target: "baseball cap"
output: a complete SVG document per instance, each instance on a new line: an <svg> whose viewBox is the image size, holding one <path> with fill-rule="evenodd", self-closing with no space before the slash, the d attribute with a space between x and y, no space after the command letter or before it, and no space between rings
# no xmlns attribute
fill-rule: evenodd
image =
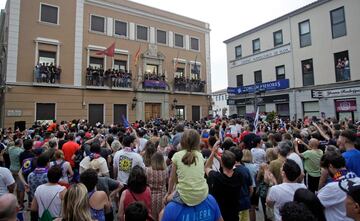
<svg viewBox="0 0 360 221"><path fill-rule="evenodd" d="M360 204L360 178L358 177L353 177L355 178L344 179L339 182L339 187L350 196L351 196L356 203Z"/></svg>

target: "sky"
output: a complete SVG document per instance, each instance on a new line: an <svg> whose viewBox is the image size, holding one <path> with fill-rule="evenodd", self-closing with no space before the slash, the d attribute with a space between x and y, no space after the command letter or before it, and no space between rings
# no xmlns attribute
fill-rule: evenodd
<svg viewBox="0 0 360 221"><path fill-rule="evenodd" d="M210 36L211 66L211 73L212 91L215 91L227 88L226 46L223 41L269 21L308 4L317 0L229 0L220 1L216 0L132 0L135 2L158 8L209 23L211 31ZM4 8L7 0L0 0L0 8Z"/></svg>

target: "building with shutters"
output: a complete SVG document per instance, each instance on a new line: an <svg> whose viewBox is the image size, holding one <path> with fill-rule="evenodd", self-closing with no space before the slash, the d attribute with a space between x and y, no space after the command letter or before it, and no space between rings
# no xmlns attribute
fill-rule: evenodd
<svg viewBox="0 0 360 221"><path fill-rule="evenodd" d="M280 117L294 119L309 116L335 117L339 119L350 118L360 121L360 62L360 46L357 41L360 37L359 20L360 1L354 0L318 0L313 3L268 22L224 41L227 47L228 85L229 99L233 105L230 105L230 114L236 113L241 116L254 112L255 108L259 107L260 112L276 111Z"/></svg>
<svg viewBox="0 0 360 221"><path fill-rule="evenodd" d="M228 98L228 96L227 89L223 89L221 90L220 90L212 92L212 108L213 116L216 117L216 116L223 117L228 117L229 115L229 106L227 102Z"/></svg>
<svg viewBox="0 0 360 221"><path fill-rule="evenodd" d="M130 121L174 117L189 120L198 120L208 115L210 107L211 82L210 73L210 29L207 23L129 1L121 0L81 0L67 1L45 0L9 0L1 15L1 126L13 127L15 122L24 121L27 127L37 120L59 120L86 119L92 124L99 122L107 124L121 123L124 115ZM100 53L115 42L114 57L110 57Z"/></svg>

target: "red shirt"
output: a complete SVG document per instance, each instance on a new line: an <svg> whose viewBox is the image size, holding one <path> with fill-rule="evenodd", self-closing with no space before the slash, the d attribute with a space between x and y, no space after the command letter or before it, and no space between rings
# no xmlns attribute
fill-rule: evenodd
<svg viewBox="0 0 360 221"><path fill-rule="evenodd" d="M148 213L150 216L152 212L151 208L151 192L149 187L148 186L144 192L139 194L131 192L130 194L130 190L128 189L124 191L125 195L124 202L124 212L128 206L132 203L137 201L141 201L146 205L148 212ZM148 218L147 220L149 220Z"/></svg>
<svg viewBox="0 0 360 221"><path fill-rule="evenodd" d="M73 141L69 141L62 145L62 150L64 154L64 159L69 162L72 167L75 167L75 163L73 159L72 158L75 153L78 149L79 149L80 145Z"/></svg>

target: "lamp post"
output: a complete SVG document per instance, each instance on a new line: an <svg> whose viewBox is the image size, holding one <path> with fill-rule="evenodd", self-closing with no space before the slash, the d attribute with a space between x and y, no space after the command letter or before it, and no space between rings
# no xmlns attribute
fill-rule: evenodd
<svg viewBox="0 0 360 221"><path fill-rule="evenodd" d="M263 88L259 88L259 89L257 88L254 94L254 112L258 111L257 110L258 105L259 101L258 100L258 96L261 96L261 94L266 92L267 91Z"/></svg>
<svg viewBox="0 0 360 221"><path fill-rule="evenodd" d="M174 110L175 109L178 102L176 98L175 97L171 106L172 110Z"/></svg>
<svg viewBox="0 0 360 221"><path fill-rule="evenodd" d="M132 100L132 111L136 106L137 102L137 98L135 96Z"/></svg>

